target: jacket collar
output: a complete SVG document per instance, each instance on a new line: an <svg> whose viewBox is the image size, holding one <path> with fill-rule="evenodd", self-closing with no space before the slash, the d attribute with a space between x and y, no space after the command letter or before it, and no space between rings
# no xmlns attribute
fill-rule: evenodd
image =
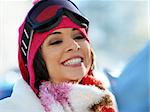
<svg viewBox="0 0 150 112"><path fill-rule="evenodd" d="M6 98L2 100L0 100L0 111L3 112L44 112L44 109L40 102L40 100L38 98L27 83L21 78L16 82L16 84L14 86L13 91L11 96Z"/></svg>

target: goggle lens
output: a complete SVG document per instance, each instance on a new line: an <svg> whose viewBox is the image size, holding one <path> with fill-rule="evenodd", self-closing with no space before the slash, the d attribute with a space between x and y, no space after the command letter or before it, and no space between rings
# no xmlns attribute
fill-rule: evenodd
<svg viewBox="0 0 150 112"><path fill-rule="evenodd" d="M73 4L70 0L42 0L33 7L28 14L27 18L27 22L29 22L29 23L34 30L36 30L38 29L39 32L39 27L41 27L41 25L43 30L43 26L46 26L45 24L50 24L50 25L55 22L52 21L56 21L56 17L58 21L59 20L58 17L62 16L62 11L59 10L65 9L71 11L71 12L76 14L76 16L80 16L77 18L82 18L80 22L81 23L85 23L88 27L88 20L85 18L84 17L76 6L77 5ZM72 18L70 19L74 19L76 18ZM79 22L78 23L79 25Z"/></svg>

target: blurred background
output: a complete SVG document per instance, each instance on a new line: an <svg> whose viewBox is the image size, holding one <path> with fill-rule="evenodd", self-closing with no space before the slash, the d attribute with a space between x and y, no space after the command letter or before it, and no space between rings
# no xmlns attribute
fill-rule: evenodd
<svg viewBox="0 0 150 112"><path fill-rule="evenodd" d="M147 45L150 35L150 28L149 30L150 22L150 4L149 0L72 0L86 16L90 20L89 37L90 41L93 48L95 52L96 60L97 77L104 80L105 83L108 87L111 84L112 91L115 95L120 112L148 112L150 105L150 98L148 94L150 91L150 83L148 83L149 77L149 71L148 73L150 63L149 58L149 54L148 45L147 49L140 53L143 55L141 56L134 57ZM14 83L18 76L18 72L17 51L18 29L20 25L23 21L27 13L32 6L32 0L0 0L0 76L6 76L6 81L0 80L0 87L2 84L5 88L7 83ZM104 70L105 74L100 73L101 70ZM115 82L114 78L118 79ZM105 75L108 77L103 77Z"/></svg>
<svg viewBox="0 0 150 112"><path fill-rule="evenodd" d="M90 21L89 37L91 41L92 47L94 48L96 56L96 63L99 68L103 67L107 69L112 72L114 76L118 76L121 71L134 54L144 47L145 44L148 40L148 0L72 0L81 10L88 18ZM28 11L32 5L32 0L0 0L0 57L0 74L1 74L8 70L13 68L18 67L17 60L17 46L18 32L18 28L24 19Z"/></svg>

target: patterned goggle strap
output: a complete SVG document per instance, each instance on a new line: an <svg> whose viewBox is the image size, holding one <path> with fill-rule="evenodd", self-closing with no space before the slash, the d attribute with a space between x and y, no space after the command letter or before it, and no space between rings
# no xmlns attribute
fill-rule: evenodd
<svg viewBox="0 0 150 112"><path fill-rule="evenodd" d="M25 66L27 66L27 62L28 52L29 51L31 42L33 35L34 30L32 29L28 23L25 23L22 36L21 45L20 50L21 48L21 52L23 59L23 60L25 64Z"/></svg>

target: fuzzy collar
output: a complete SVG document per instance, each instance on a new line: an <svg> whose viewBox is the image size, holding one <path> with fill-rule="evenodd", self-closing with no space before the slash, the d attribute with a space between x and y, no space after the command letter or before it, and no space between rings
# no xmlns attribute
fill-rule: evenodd
<svg viewBox="0 0 150 112"><path fill-rule="evenodd" d="M107 94L111 94L108 91L102 90L94 86L90 86L77 84L69 84L65 83L61 84L51 84L48 82L43 82L40 88L39 99L31 89L29 85L28 85L22 78L18 80L13 89L13 92L11 96L2 100L0 100L0 112L94 112L92 111L90 111L89 108L96 103L100 102L104 99L101 98ZM95 112L115 112L111 110L113 109L104 108L103 107L103 111L94 111Z"/></svg>
<svg viewBox="0 0 150 112"><path fill-rule="evenodd" d="M99 103L105 95L109 94L109 92L105 90L102 90L96 87L91 85L92 86L86 85L65 83L57 84L52 84L47 81L48 82L42 82L42 86L41 84L40 89L39 95L41 102L44 107L46 112L92 112L90 109L92 106Z"/></svg>

